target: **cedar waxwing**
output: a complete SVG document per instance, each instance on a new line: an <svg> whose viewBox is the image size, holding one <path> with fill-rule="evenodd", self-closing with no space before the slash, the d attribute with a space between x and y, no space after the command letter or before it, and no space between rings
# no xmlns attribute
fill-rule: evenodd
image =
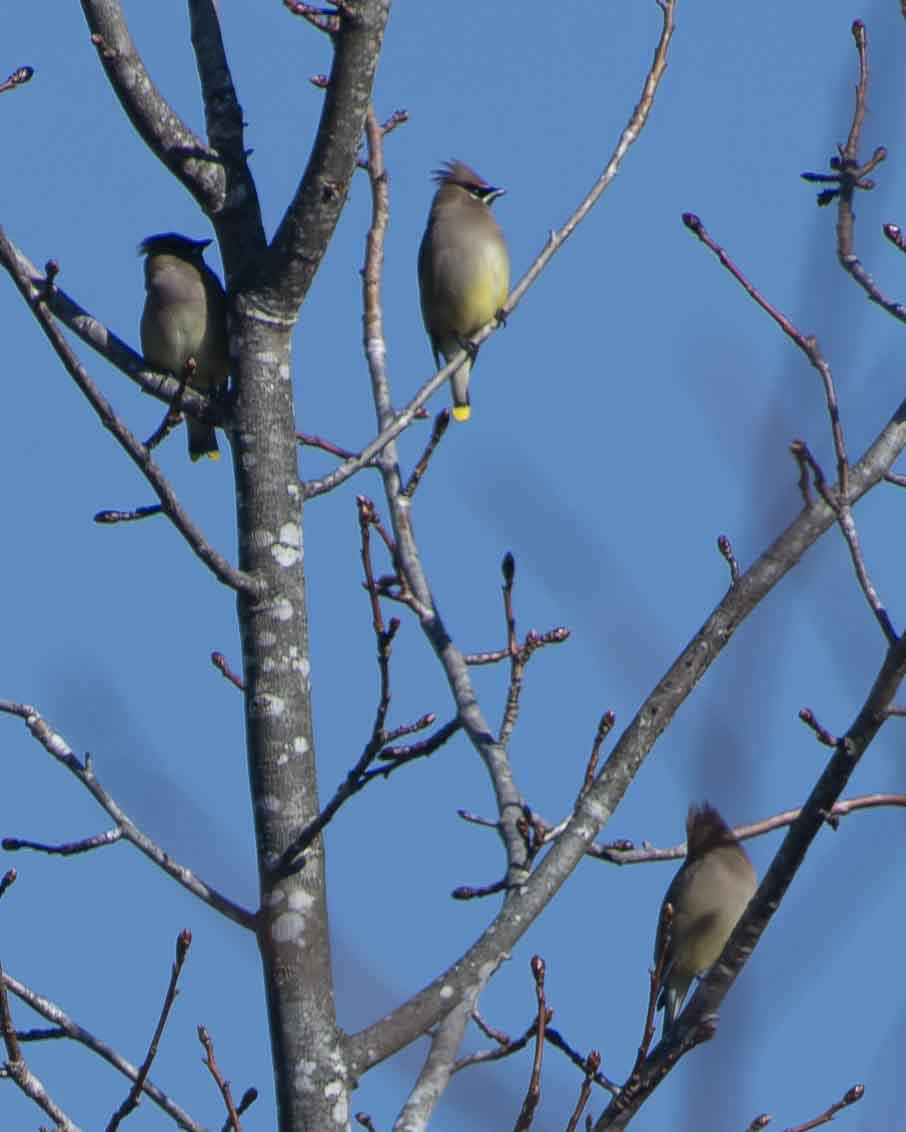
<svg viewBox="0 0 906 1132"><path fill-rule="evenodd" d="M461 422L470 419L468 384L475 353L468 339L498 314L509 292L509 257L504 237L490 210L490 204L506 190L490 185L463 163L455 159L433 174L439 186L433 200L417 260L422 314L437 365L441 354L447 362L465 347L471 353L451 378L454 417Z"/></svg>
<svg viewBox="0 0 906 1132"><path fill-rule="evenodd" d="M686 822L687 840L687 858L673 879L661 905L672 904L673 918L658 1008L665 1007L663 1034L671 1028L693 979L715 963L757 887L756 873L747 854L735 835L715 808L706 803L700 806L690 806ZM659 959L663 938L663 924L659 918L654 961Z"/></svg>
<svg viewBox="0 0 906 1132"><path fill-rule="evenodd" d="M141 343L146 360L156 369L168 371L181 380L186 377L185 368L189 358L194 359L195 368L187 383L199 391L218 391L226 382L230 369L226 323L226 301L222 284L203 259L203 252L211 240L193 240L175 233L163 233L148 237L139 245L139 254L145 255L145 283L147 295L140 326ZM220 458L215 431L211 425L195 419L186 414L189 454L193 462L203 456Z"/></svg>

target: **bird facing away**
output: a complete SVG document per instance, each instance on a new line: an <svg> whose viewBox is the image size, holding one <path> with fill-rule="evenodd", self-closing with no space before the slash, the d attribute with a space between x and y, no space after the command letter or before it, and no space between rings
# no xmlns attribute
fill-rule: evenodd
<svg viewBox="0 0 906 1132"><path fill-rule="evenodd" d="M756 873L746 852L718 811L707 802L700 806L690 805L686 822L687 857L671 883L662 903L655 946L655 963L659 958L663 943L663 908L668 902L673 907L673 915L658 1008L665 1007L663 1034L671 1028L684 1000L692 980L715 963L757 887Z"/></svg>
<svg viewBox="0 0 906 1132"><path fill-rule="evenodd" d="M222 284L204 261L203 252L211 240L193 240L175 233L163 233L148 237L139 245L139 255L145 255L145 284L147 294L140 327L141 344L145 358L154 368L169 371L196 390L217 392L226 382L230 367L226 323L226 300ZM220 458L214 427L186 415L189 456L194 462L202 457ZM194 371L186 374L186 363L194 359Z"/></svg>
<svg viewBox="0 0 906 1132"><path fill-rule="evenodd" d="M490 204L506 190L488 184L472 168L455 159L433 174L438 185L419 250L418 271L422 316L438 367L441 354L447 363L464 348L469 354L451 378L454 417L461 422L470 419L468 384L476 350L468 340L497 314L508 296L510 267L506 243L501 230L490 210Z"/></svg>

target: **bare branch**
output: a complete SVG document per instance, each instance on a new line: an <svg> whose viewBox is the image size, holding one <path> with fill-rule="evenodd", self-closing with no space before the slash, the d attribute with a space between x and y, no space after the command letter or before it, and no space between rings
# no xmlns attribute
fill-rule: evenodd
<svg viewBox="0 0 906 1132"><path fill-rule="evenodd" d="M457 1053L482 986L474 988L439 1024L432 1036L429 1052L418 1078L393 1126L393 1132L423 1132L428 1128L430 1121L454 1071ZM489 969L485 983L494 972Z"/></svg>
<svg viewBox="0 0 906 1132"><path fill-rule="evenodd" d="M177 940L175 961L171 968L171 974L162 1009L145 1058L139 1069L138 1074L126 1098L113 1115L107 1126L107 1132L115 1132L123 1120L138 1107L141 1095L149 1075L151 1066L157 1053L161 1037L177 994L177 984L191 944L191 932L183 929Z"/></svg>
<svg viewBox="0 0 906 1132"><path fill-rule="evenodd" d="M151 150L193 195L207 214L214 214L223 207L226 191L226 178L222 156L191 131L154 85L130 36L119 0L82 0L82 6L98 56L113 90L132 124Z"/></svg>
<svg viewBox="0 0 906 1132"><path fill-rule="evenodd" d="M543 959L536 955L531 959L531 967L535 983L537 1006L537 1015L535 1025L535 1052L530 1080L522 1107L514 1128L514 1132L527 1132L531 1125L540 1097L540 1077L543 1058L545 1030L554 1013L546 1005L544 989L545 967Z"/></svg>
<svg viewBox="0 0 906 1132"><path fill-rule="evenodd" d="M407 483L402 492L404 497L412 498L428 467L430 460L447 430L451 417L449 409L445 408L436 416L431 436L421 457L412 472Z"/></svg>
<svg viewBox="0 0 906 1132"><path fill-rule="evenodd" d="M6 988L38 1014L46 1018L65 1033L66 1037L84 1046L130 1080L135 1081L140 1071L116 1051L73 1020L58 1006L50 1000L38 994L6 972L1 972L0 977ZM144 1093L181 1128L189 1132L207 1132L202 1125L193 1120L191 1116L150 1080L146 1080L143 1089Z"/></svg>
<svg viewBox="0 0 906 1132"><path fill-rule="evenodd" d="M805 179L813 182L833 184L834 188L819 193L818 204L825 205L837 198L838 204L837 227L837 256L842 267L863 290L869 299L901 322L906 322L906 306L885 296L858 258L855 248L855 216L853 201L856 190L870 191L875 184L867 175L886 159L887 150L878 146L867 163L860 166L858 152L867 106L869 72L866 27L860 19L851 24L859 61L859 73L852 121L846 144L838 147L838 153L830 162L831 174L803 174ZM896 243L895 236L887 231L887 226L884 233Z"/></svg>
<svg viewBox="0 0 906 1132"><path fill-rule="evenodd" d="M500 949L510 951L589 849L598 831L613 813L656 740L749 615L835 521L834 513L821 499L799 514L726 593L696 634L659 681L618 740L598 778L535 871L518 889L518 901L505 905L479 938L460 959L391 1014L348 1038L350 1063L358 1074L399 1049L450 1009L451 987L455 997L473 980L483 961ZM851 500L855 501L876 485L906 447L906 403L902 404L861 460L850 469Z"/></svg>
<svg viewBox="0 0 906 1132"><path fill-rule="evenodd" d="M256 925L256 916L202 881L189 869L177 862L138 828L106 791L96 779L90 760L80 761L60 734L54 731L33 706L0 699L0 712L21 718L32 735L56 761L71 773L115 822L121 835L167 874L205 903L236 923L254 932Z"/></svg>
<svg viewBox="0 0 906 1132"><path fill-rule="evenodd" d="M224 1079L217 1064L214 1053L213 1042L207 1029L203 1026L199 1026L197 1031L199 1039L205 1051L204 1063L207 1067L220 1092L228 1114L228 1119L224 1127L234 1132L242 1132L237 1109L233 1100L229 1081Z"/></svg>
<svg viewBox="0 0 906 1132"><path fill-rule="evenodd" d="M825 1112L814 1118L794 1127L789 1128L786 1132L808 1132L822 1125L830 1122L836 1114L862 1099L864 1095L864 1085L856 1084L848 1090L846 1094L837 1102L831 1105Z"/></svg>
<svg viewBox="0 0 906 1132"><path fill-rule="evenodd" d="M258 1090L254 1087L249 1087L243 1095L238 1105L235 1106L236 1115L240 1116L252 1106L258 1098ZM230 1132L232 1125L229 1114L222 1128L222 1132Z"/></svg>
<svg viewBox="0 0 906 1132"><path fill-rule="evenodd" d="M579 794L579 798L583 797L592 787L595 779L601 748L605 739L615 725L616 717L612 711L608 710L602 716L599 722L588 763L586 769L582 786Z"/></svg>
<svg viewBox="0 0 906 1132"><path fill-rule="evenodd" d="M826 503L833 509L850 553L860 586L889 644L897 640L897 634L868 574L851 511L848 462L839 414L839 408L831 371L815 338L801 333L788 318L774 308L749 281L724 250L714 242L697 216L687 213L683 215L684 223L714 254L745 290L803 352L821 377L831 424L838 467L838 487L836 492L831 492L803 440L794 442L793 452L797 459L807 461L815 476L816 484ZM804 497L807 507L810 499L804 490Z"/></svg>
<svg viewBox="0 0 906 1132"><path fill-rule="evenodd" d="M354 458L354 453L348 450L338 446L320 437L296 431L296 436L297 442L303 446L313 447L343 459Z"/></svg>
<svg viewBox="0 0 906 1132"><path fill-rule="evenodd" d="M132 522L159 515L164 514L163 506L158 504L139 507L129 511L112 510L108 509L99 511L93 516L93 521L100 525L113 525L125 522Z"/></svg>
<svg viewBox="0 0 906 1132"><path fill-rule="evenodd" d="M582 1113L589 1099L593 1083L601 1062L600 1051L592 1050L586 1059L584 1066L584 1078L582 1088L575 1108L566 1127L566 1132L574 1132Z"/></svg>
<svg viewBox="0 0 906 1132"><path fill-rule="evenodd" d="M620 865L629 865L682 859L686 854L685 842L661 850L645 843L641 848L635 848L631 842L625 841L620 844L593 845L588 855ZM891 807L906 808L906 794L886 793L875 793L837 801L823 815L828 824L837 825L840 818L862 810ZM735 827L733 833L740 840L748 840L790 826L799 818L804 810L796 808L784 811L755 822Z"/></svg>
<svg viewBox="0 0 906 1132"><path fill-rule="evenodd" d="M123 831L117 827L100 834L81 839L77 841L58 844L51 844L19 838L9 837L3 838L0 844L4 850L9 852L27 849L44 853L50 855L73 856L117 843L123 836Z"/></svg>
<svg viewBox="0 0 906 1132"><path fill-rule="evenodd" d="M844 442L836 393L830 368L823 356L816 339L799 331L791 321L769 302L749 280L724 249L713 240L696 214L687 212L682 215L683 224L706 246L753 300L768 314L783 332L804 354L821 378L831 424L838 466L839 490L844 502L848 502L849 495L848 482L849 465Z"/></svg>

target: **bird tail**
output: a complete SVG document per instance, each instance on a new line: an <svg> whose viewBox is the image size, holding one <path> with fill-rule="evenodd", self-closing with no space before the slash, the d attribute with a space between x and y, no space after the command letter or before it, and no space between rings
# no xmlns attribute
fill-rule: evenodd
<svg viewBox="0 0 906 1132"><path fill-rule="evenodd" d="M196 420L186 414L186 420L188 440L188 448L190 459L194 462L204 457L215 460L219 459L220 455L215 429L210 424Z"/></svg>
<svg viewBox="0 0 906 1132"><path fill-rule="evenodd" d="M662 987L657 1005L658 1009L664 1008L664 1015L662 1033L663 1039L672 1027L685 999L691 981L690 977L677 975L675 972L668 976Z"/></svg>
<svg viewBox="0 0 906 1132"><path fill-rule="evenodd" d="M451 377L451 382L453 405L453 417L460 422L464 422L470 420L471 410L468 389L471 367L471 361L467 358L459 368Z"/></svg>

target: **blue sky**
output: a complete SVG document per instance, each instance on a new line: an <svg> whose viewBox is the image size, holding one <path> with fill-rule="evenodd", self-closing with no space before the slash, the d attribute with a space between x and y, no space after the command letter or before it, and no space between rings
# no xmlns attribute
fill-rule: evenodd
<svg viewBox="0 0 906 1132"><path fill-rule="evenodd" d="M680 1L670 63L649 125L609 192L481 355L473 381L473 421L450 429L415 500L414 524L438 604L464 651L502 644L499 560L515 553L519 631L569 625L571 640L532 659L511 757L527 801L554 822L571 808L601 711L611 707L621 728L726 590L727 571L714 543L725 532L745 567L801 508L788 442L802 436L830 473L832 443L817 375L679 222L692 209L774 304L819 340L834 371L851 456L861 454L903 397L901 328L868 302L836 265L832 210L818 210L800 171L823 168L848 129L857 64L849 24L866 20L873 72L863 151L888 146L875 191L856 200L858 252L884 289L903 298L906 263L880 236L883 221L904 223L903 20L896 4L826 3L697 6ZM95 511L152 502L147 489L80 399L8 282L0 287L7 413L0 494L5 519L0 696L34 703L79 752L91 751L98 776L136 821L185 864L250 906L256 891L240 697L208 663L214 648L239 665L233 596L212 580L163 520L99 529ZM386 141L392 208L384 281L384 316L395 401L402 405L432 370L419 313L414 262L439 162L459 156L508 193L495 205L518 277L594 181L637 100L660 24L655 4L399 4L393 8L374 96L380 118L403 106L412 120ZM777 1128L808 1119L862 1080L866 1099L839 1119L845 1129L890 1128L904 1101L894 1054L906 1039L906 1018L889 962L904 932L899 811L860 813L822 835L722 1012L718 1037L678 1067L634 1123L639 1129L744 1128L758 1112L774 1112ZM237 1093L255 1083L262 1094L245 1127L273 1127L268 1040L254 942L186 895L123 844L80 859L10 856L20 879L0 903L0 962L133 1060L140 1060L155 1021L179 929L192 928L194 944L154 1076L199 1120L223 1122L194 1032L204 1022ZM831 531L752 616L659 741L604 835L670 845L681 839L687 803L707 797L737 824L801 804L827 756L796 716L808 704L831 731L845 730L883 659L883 639L857 588L842 539ZM136 347L143 294L137 242L160 229L210 235L193 202L136 139L107 86L77 6L14 5L4 17L3 75L26 62L37 69L31 85L0 100L7 159L0 224L34 262L59 261L61 287ZM449 900L453 887L496 880L503 862L494 834L460 822L457 807L491 815L490 787L474 754L460 738L430 761L373 786L344 809L326 833L338 1006L345 1029L363 1027L462 953L493 909ZM640 1032L657 908L675 865L612 868L588 860L524 940L481 1002L486 1018L515 1035L533 1016L530 955L543 954L555 1023L579 1049L599 1047L609 1076L628 1072ZM324 798L354 762L369 733L378 689L369 608L360 586L355 493L380 494L372 473L306 508L316 734ZM301 175L322 98L307 77L330 68L328 42L274 2L223 6L223 24L269 233ZM373 417L361 345L360 277L370 192L360 176L300 320L294 341L298 427L356 448L372 437ZM0 833L60 842L109 825L85 793L11 720L2 723L6 780L0 796ZM195 130L204 124L183 6L126 4L139 50L164 93ZM432 1127L500 1128L515 1120L531 1065L526 1055L456 1080ZM83 1052L57 1047L28 1053L58 1100L85 1128L100 1126L125 1087ZM229 461L192 468L177 434L159 457L187 506L217 547L232 555L235 537ZM904 623L902 497L887 487L856 509L868 566L898 628ZM391 725L450 708L448 693L414 622L406 616L394 651ZM366 1077L351 1103L388 1130L420 1062L411 1051ZM854 776L849 794L906 789L901 726L887 725ZM90 370L139 436L156 427L160 407L80 346ZM547 1051L538 1132L563 1128L580 1083L562 1058ZM506 672L481 669L474 681L493 722L503 709ZM9 1084L0 1091L3 1124L34 1127L39 1116ZM777 833L749 845L760 872L779 843ZM421 424L400 446L411 464L429 431ZM159 1129L163 1119L145 1103L129 1126ZM304 452L306 478L330 469L331 459Z"/></svg>

